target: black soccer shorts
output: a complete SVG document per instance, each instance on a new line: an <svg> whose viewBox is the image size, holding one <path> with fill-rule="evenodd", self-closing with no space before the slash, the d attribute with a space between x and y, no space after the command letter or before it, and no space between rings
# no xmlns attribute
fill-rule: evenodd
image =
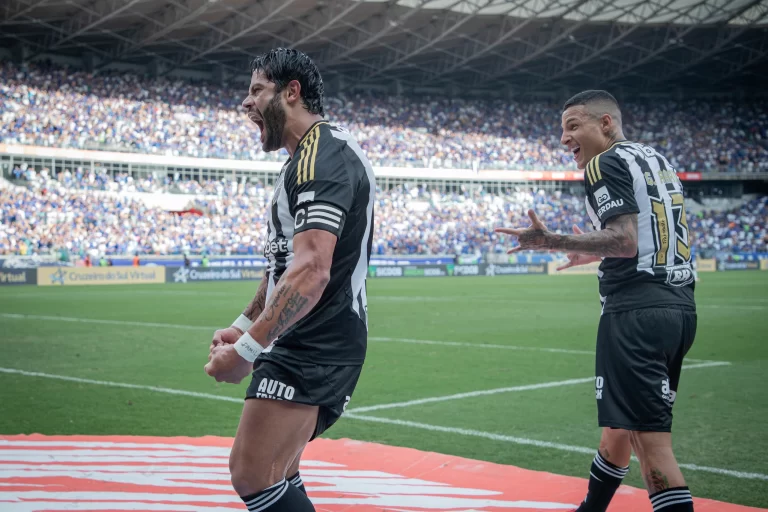
<svg viewBox="0 0 768 512"><path fill-rule="evenodd" d="M672 423L672 410L676 396L683 360L694 341L697 323L697 314L691 310L666 307L662 308L648 308L616 313L605 313L600 319L597 338L595 390L598 408L598 423L600 427L610 427L636 431L670 432Z"/></svg>
<svg viewBox="0 0 768 512"><path fill-rule="evenodd" d="M260 398L282 400L319 407L318 417L316 427L310 441L323 433L339 419L348 405L361 373L362 365L338 366L322 365L309 362L296 362L275 354L265 354L259 356L255 362L251 381L246 392L246 399Z"/></svg>

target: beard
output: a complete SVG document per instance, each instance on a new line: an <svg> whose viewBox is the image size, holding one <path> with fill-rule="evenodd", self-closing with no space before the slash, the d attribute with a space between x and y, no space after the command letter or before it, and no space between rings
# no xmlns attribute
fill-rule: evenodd
<svg viewBox="0 0 768 512"><path fill-rule="evenodd" d="M282 138L286 120L286 113L281 103L279 94L275 94L263 111L262 119L264 123L264 128L266 132L265 136L265 140L263 144L263 151L268 152L279 150L282 146Z"/></svg>

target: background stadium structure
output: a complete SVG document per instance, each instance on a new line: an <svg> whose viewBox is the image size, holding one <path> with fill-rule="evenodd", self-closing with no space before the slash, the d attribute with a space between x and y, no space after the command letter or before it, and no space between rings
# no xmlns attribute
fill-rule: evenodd
<svg viewBox="0 0 768 512"><path fill-rule="evenodd" d="M355 88L377 89L396 94L421 89L453 95L475 94L500 96L550 94L560 97L583 88L609 87L618 94L657 93L681 97L695 92L743 95L768 91L768 2L761 0L362 0L5 0L0 7L0 48L7 48L17 61L53 54L76 57L86 69L95 71L129 65L139 66L154 75L185 74L221 81L246 79L248 57L273 46L292 46L306 51L321 65L330 94Z"/></svg>

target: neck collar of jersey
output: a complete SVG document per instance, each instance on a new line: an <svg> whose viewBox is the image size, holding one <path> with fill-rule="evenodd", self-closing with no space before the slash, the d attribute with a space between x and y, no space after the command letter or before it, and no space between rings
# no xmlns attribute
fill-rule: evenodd
<svg viewBox="0 0 768 512"><path fill-rule="evenodd" d="M301 147L310 133L317 125L322 124L328 124L328 121L324 120L318 120L309 127L299 141L297 145L297 150Z"/></svg>

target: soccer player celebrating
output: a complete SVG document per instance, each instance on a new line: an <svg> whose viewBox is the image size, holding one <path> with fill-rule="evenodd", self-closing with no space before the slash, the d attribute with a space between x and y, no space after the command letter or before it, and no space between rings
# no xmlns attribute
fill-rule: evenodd
<svg viewBox="0 0 768 512"><path fill-rule="evenodd" d="M254 59L250 87L243 105L251 122L261 129L260 141L265 152L285 148L290 155L276 181L273 199L267 213L268 233L264 253L269 266L253 300L230 327L215 332L205 372L219 381L237 383L252 373L230 459L231 483L251 512L302 512L315 510L304 490L299 473L299 460L306 444L334 424L346 408L360 375L367 347L367 312L366 279L372 240L375 183L372 167L356 141L347 132L324 121L323 85L320 73L308 56L296 50L279 48Z"/></svg>
<svg viewBox="0 0 768 512"><path fill-rule="evenodd" d="M638 457L654 512L693 511L693 500L673 454L671 436L672 414L683 359L694 341L697 321L688 231L681 182L667 159L650 147L624 139L621 111L615 98L605 91L585 91L566 101L562 115L562 143L571 150L580 169L585 169L586 209L596 231L584 234L575 226L573 236L550 233L533 211L529 211L531 227L519 229L500 228L495 231L516 236L520 245L511 250L565 251L569 261L558 270L602 260L598 273L602 310L597 334L595 387L599 426L603 427L601 442L591 468L587 495L577 512L604 512L627 471L632 449Z"/></svg>

